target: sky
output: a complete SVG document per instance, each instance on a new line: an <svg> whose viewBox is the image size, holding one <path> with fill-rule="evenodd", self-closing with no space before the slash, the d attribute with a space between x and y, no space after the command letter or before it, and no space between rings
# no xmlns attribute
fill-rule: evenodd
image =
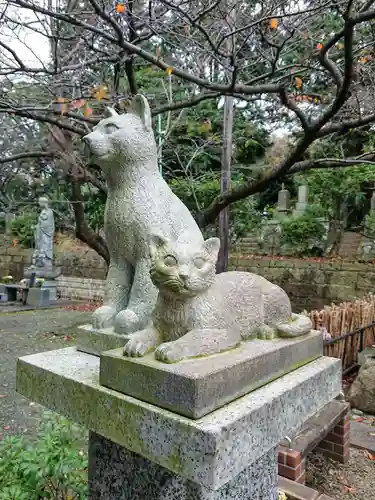
<svg viewBox="0 0 375 500"><path fill-rule="evenodd" d="M8 32L4 34L0 35L0 39L9 45L11 49L13 49L25 64L32 67L37 67L41 66L40 61L47 62L49 55L49 42L44 36L31 30L26 28L22 29L18 28L17 33ZM7 10L7 14L15 19L20 20L20 10L25 21L34 22L33 26L37 29L43 30L42 24L36 23L38 20L34 13L20 9L12 8Z"/></svg>

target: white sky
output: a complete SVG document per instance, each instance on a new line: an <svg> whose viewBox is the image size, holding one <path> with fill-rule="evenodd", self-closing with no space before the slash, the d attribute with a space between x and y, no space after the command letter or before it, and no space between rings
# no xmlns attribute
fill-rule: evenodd
<svg viewBox="0 0 375 500"><path fill-rule="evenodd" d="M15 31L7 30L2 34L0 35L0 39L16 52L18 57L27 65L31 67L41 67L41 61L46 62L49 57L49 40L41 34L37 33L32 30L26 28L22 29L18 27ZM22 22L30 22L35 29L44 30L42 23L38 22L41 18L36 16L33 12L24 10L14 7L7 8L7 15L20 22L20 11Z"/></svg>

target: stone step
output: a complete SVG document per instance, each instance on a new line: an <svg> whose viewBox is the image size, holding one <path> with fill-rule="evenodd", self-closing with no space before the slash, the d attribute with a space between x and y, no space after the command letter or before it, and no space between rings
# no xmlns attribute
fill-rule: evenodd
<svg viewBox="0 0 375 500"><path fill-rule="evenodd" d="M305 486L289 480L283 477L279 476L278 481L279 490L283 491L286 495L289 500L333 500L333 498L323 494L321 494L315 490L312 489Z"/></svg>
<svg viewBox="0 0 375 500"><path fill-rule="evenodd" d="M350 424L351 430L350 443L353 447L367 450L374 455L375 451L375 427L364 423L358 422L352 420Z"/></svg>

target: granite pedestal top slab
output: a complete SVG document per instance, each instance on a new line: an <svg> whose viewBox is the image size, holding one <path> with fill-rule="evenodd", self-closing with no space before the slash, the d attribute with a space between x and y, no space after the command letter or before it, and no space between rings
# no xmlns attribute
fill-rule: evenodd
<svg viewBox="0 0 375 500"><path fill-rule="evenodd" d="M323 341L320 331L313 331L309 334L295 339L255 340L244 342L239 348L204 358L192 359L173 364L168 364L155 360L153 352L141 358L124 357L122 348L102 353L100 361L100 384L120 392L194 419L199 418L285 374L294 370L323 355Z"/></svg>
<svg viewBox="0 0 375 500"><path fill-rule="evenodd" d="M85 324L77 327L76 326L77 349L83 352L99 356L102 352L122 347L126 344L128 337L115 333L113 327L111 327L100 329L96 329L90 324Z"/></svg>
<svg viewBox="0 0 375 500"><path fill-rule="evenodd" d="M99 361L97 357L80 352L72 347L23 357L17 362L17 391L32 400L66 416L110 440L184 477L213 490L218 489L276 446L283 437L296 431L310 417L338 395L341 390L341 361L333 358L322 357L270 383L198 420L193 420L99 385Z"/></svg>

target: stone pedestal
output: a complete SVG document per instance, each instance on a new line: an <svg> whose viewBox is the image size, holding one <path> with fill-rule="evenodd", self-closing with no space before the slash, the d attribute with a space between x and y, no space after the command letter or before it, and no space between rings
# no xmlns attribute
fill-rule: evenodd
<svg viewBox="0 0 375 500"><path fill-rule="evenodd" d="M24 269L24 278L30 278L34 272L36 278L43 278L44 282L42 287L44 290L48 290L49 297L49 301L57 301L57 283L56 278L61 275L62 271L61 267L44 268L35 266L30 266Z"/></svg>
<svg viewBox="0 0 375 500"><path fill-rule="evenodd" d="M89 500L160 500L273 500L277 500L277 474L276 447L284 437L297 431L305 421L338 395L341 390L341 361L336 359L321 357L196 420L191 419L100 385L99 380L100 358L78 351L73 347L19 358L17 368L17 390L26 397L74 420L91 430L89 463L90 489Z"/></svg>
<svg viewBox="0 0 375 500"><path fill-rule="evenodd" d="M96 329L90 324L87 324L76 327L77 349L85 353L98 356L102 353L108 351L118 348L123 348L128 340L128 336L121 335L114 332L114 328L112 327L100 329Z"/></svg>
<svg viewBox="0 0 375 500"><path fill-rule="evenodd" d="M277 500L277 479L276 450L272 449L257 461L244 469L234 478L220 488L214 491L175 474L166 468L158 465L110 441L91 431L89 443L89 500L162 500L254 500Z"/></svg>
<svg viewBox="0 0 375 500"><path fill-rule="evenodd" d="M5 285L1 284L0 285L0 302L7 302L8 300L8 296L7 291Z"/></svg>
<svg viewBox="0 0 375 500"><path fill-rule="evenodd" d="M51 301L56 301L57 299L57 284L56 280L45 280L43 283L42 289L48 292L50 302Z"/></svg>
<svg viewBox="0 0 375 500"><path fill-rule="evenodd" d="M32 306L39 307L43 307L47 306L51 303L49 290L42 288L36 287L34 288L30 288L27 294L27 305Z"/></svg>
<svg viewBox="0 0 375 500"><path fill-rule="evenodd" d="M122 348L102 353L101 357L99 382L104 386L191 418L197 419L238 398L322 356L323 352L322 334L318 331L313 331L309 334L295 339L255 340L244 342L239 348L204 358L199 358L179 363L166 364L155 360L154 352L140 358L124 357Z"/></svg>

